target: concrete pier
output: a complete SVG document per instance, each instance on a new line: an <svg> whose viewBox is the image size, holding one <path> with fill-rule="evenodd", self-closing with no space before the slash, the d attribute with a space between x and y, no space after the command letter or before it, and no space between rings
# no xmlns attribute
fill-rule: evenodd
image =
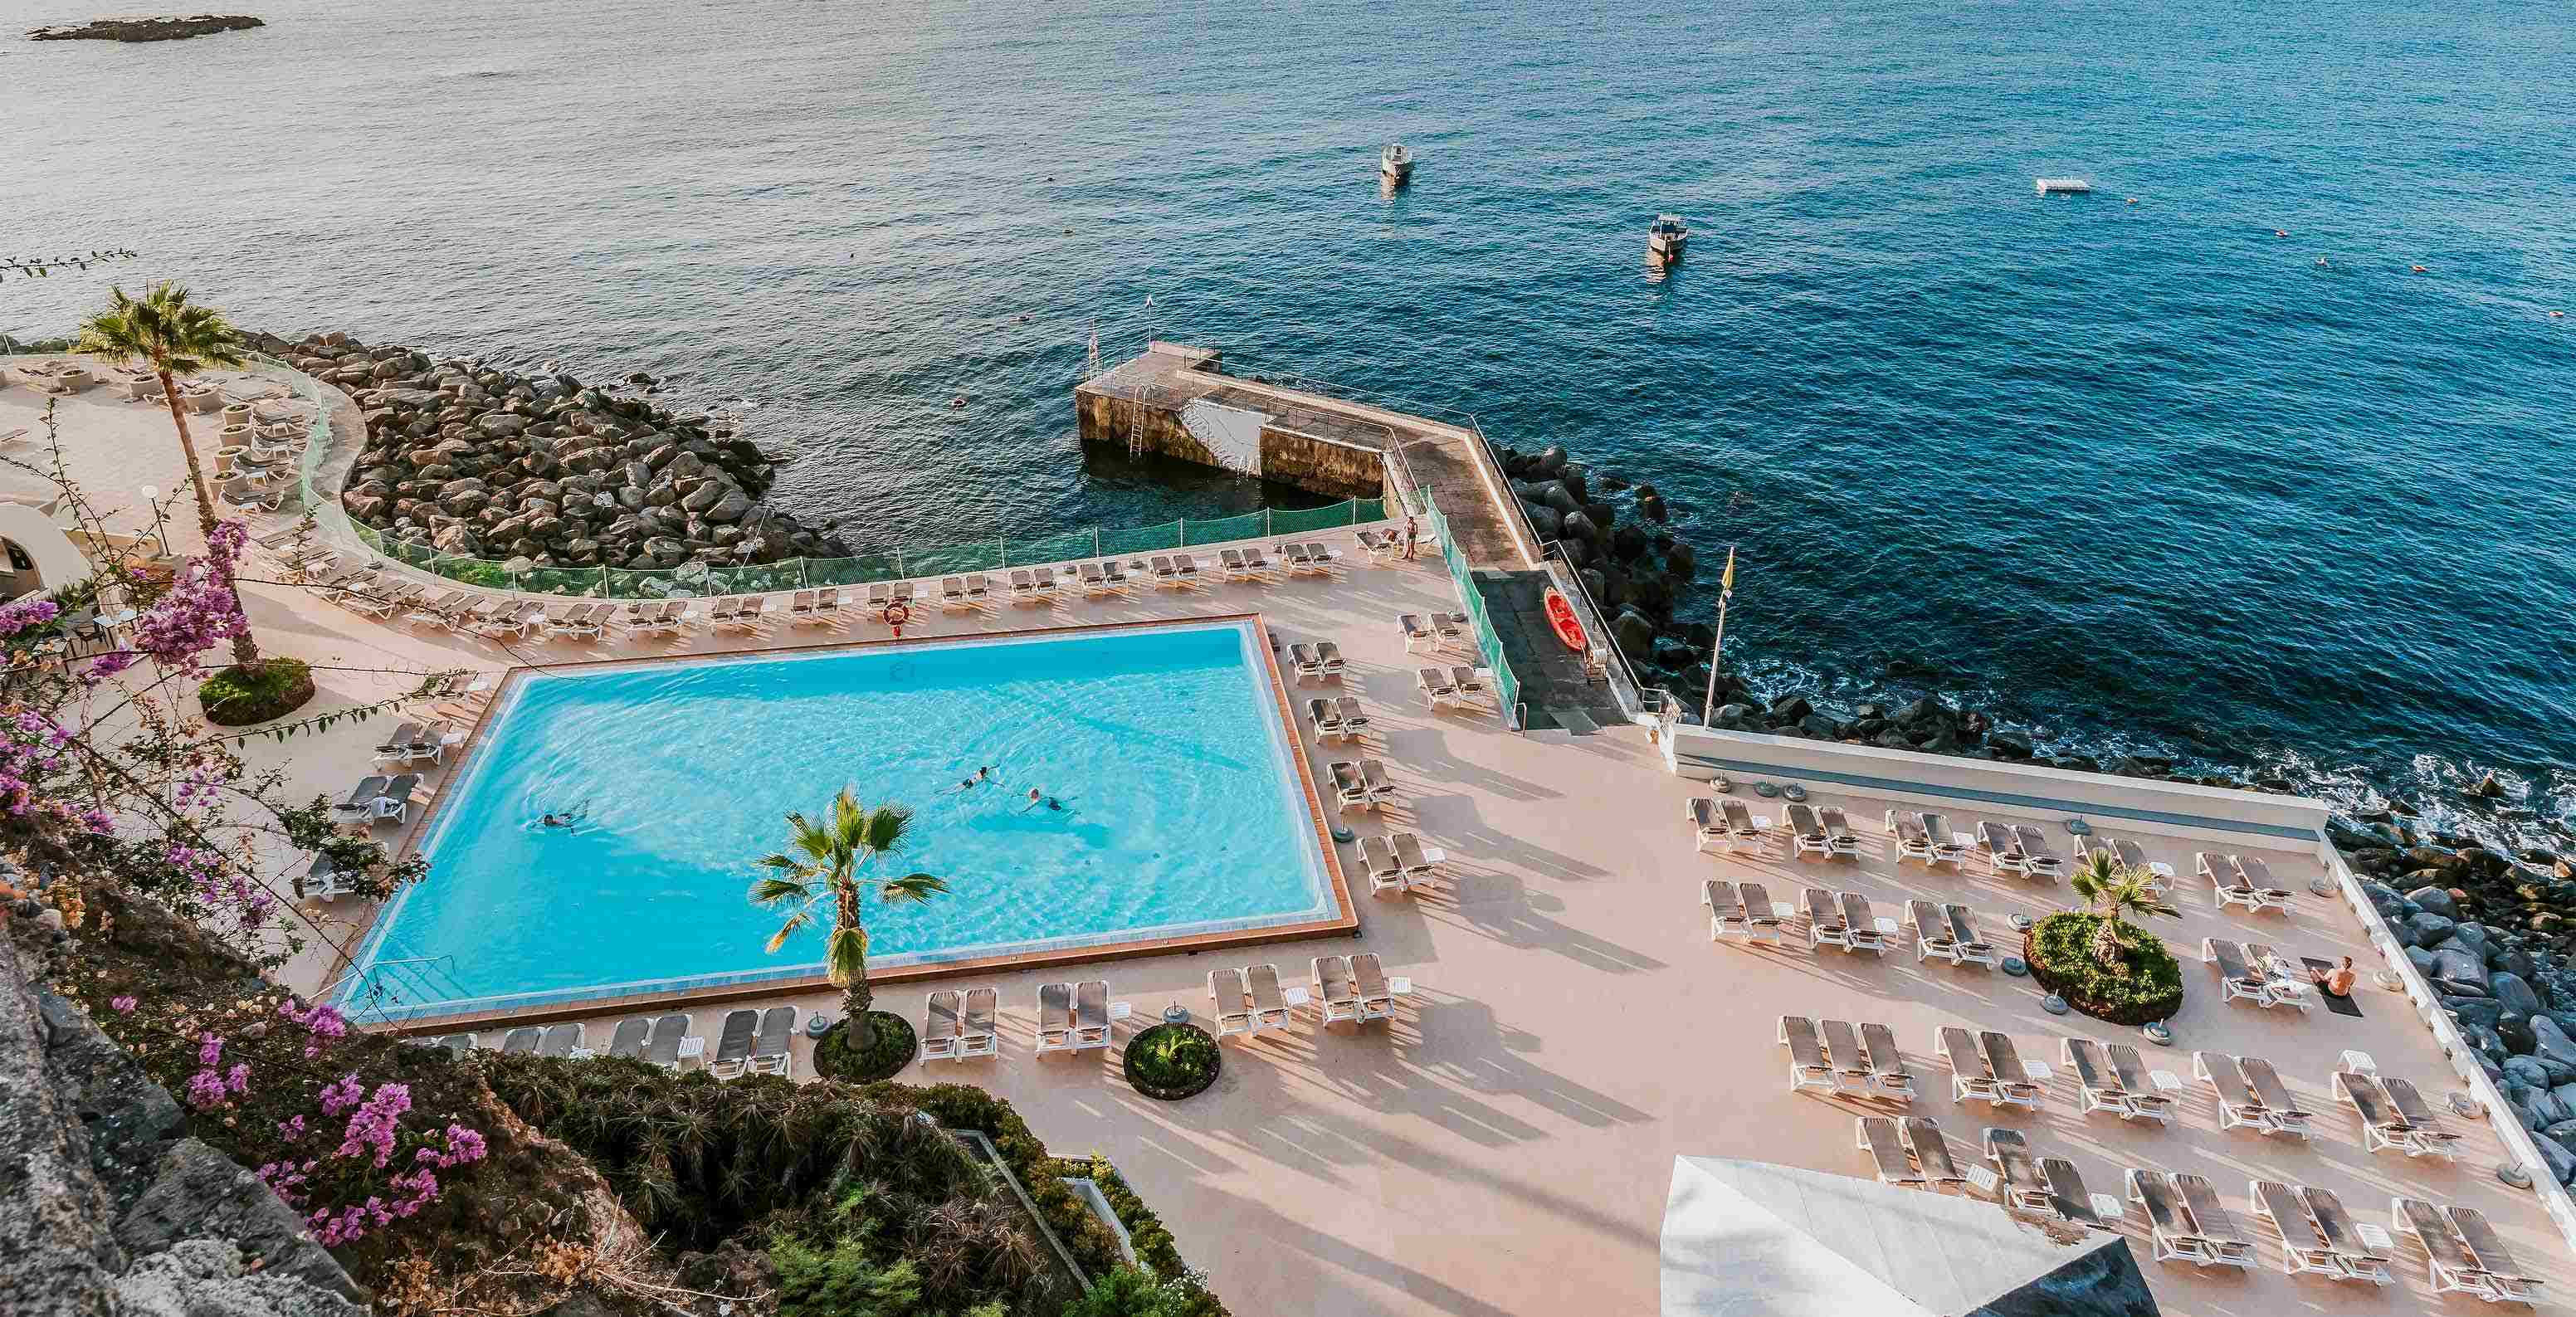
<svg viewBox="0 0 2576 1317"><path fill-rule="evenodd" d="M1582 730L1627 719L1637 693L1622 672L1601 673L1556 640L1539 603L1546 587L1555 584L1589 613L1567 564L1549 558L1484 435L1478 429L1330 394L1227 375L1216 349L1157 341L1143 354L1079 384L1074 393L1083 441L1230 470L1334 496L1384 497L1408 507L1416 490L1436 498L1521 686L1528 728ZM1585 616L1586 628L1608 648L1607 618Z"/></svg>

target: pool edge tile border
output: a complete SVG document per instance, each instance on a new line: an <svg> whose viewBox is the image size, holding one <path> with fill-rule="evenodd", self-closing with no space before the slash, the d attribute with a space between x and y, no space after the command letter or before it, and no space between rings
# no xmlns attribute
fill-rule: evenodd
<svg viewBox="0 0 2576 1317"><path fill-rule="evenodd" d="M1296 718L1294 699L1279 666L1267 613L1248 612L980 632L978 641L1001 641L1228 623L1249 629L1274 701L1274 710L1318 846L1329 896L1337 913L1327 918L1259 928L994 955L887 968L869 973L871 985L905 983L976 973L1008 972L1354 934L1362 926ZM452 761L453 769L440 790L406 828L393 855L397 861L412 856L454 794L450 790L481 750L494 720L528 679L557 674L708 660L738 660L956 642L960 637L879 637L822 645L769 646L714 655L654 655L513 665L506 669ZM819 973L720 987L674 988L548 1004L419 1016L361 1024L364 1030L398 1035L474 1029L500 1023L537 1024L582 1019L629 1010L832 990L828 977ZM402 902L400 895L379 905L353 944L358 950L331 966L334 979L353 971Z"/></svg>

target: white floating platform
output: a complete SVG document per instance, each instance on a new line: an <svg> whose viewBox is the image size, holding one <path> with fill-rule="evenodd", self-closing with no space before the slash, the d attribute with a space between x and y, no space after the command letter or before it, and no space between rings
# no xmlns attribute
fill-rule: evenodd
<svg viewBox="0 0 2576 1317"><path fill-rule="evenodd" d="M2037 194L2044 195L2055 193L2082 194L2093 190L2089 180L2073 177L2040 177L2035 180Z"/></svg>

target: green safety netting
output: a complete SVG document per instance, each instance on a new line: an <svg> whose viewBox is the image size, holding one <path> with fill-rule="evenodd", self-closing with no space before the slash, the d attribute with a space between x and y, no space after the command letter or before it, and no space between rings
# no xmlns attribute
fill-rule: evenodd
<svg viewBox="0 0 2576 1317"><path fill-rule="evenodd" d="M1100 532L1101 553L1105 556L1162 551L1180 546L1181 523L1177 521L1155 526Z"/></svg>
<svg viewBox="0 0 2576 1317"><path fill-rule="evenodd" d="M531 593L590 596L604 594L605 568L575 568L541 567L519 574L516 588Z"/></svg>
<svg viewBox="0 0 2576 1317"><path fill-rule="evenodd" d="M1347 502L1327 507L1302 510L1277 510L1270 514L1270 533L1277 535L1297 534L1331 528L1345 527L1353 524L1353 504Z"/></svg>
<svg viewBox="0 0 2576 1317"><path fill-rule="evenodd" d="M1181 526L1184 545L1204 545L1239 540L1264 538L1269 532L1269 513L1254 512L1226 518L1184 521Z"/></svg>
<svg viewBox="0 0 2576 1317"><path fill-rule="evenodd" d="M1006 542L1005 549L1008 562L1013 566L1064 561L1099 556L1098 535L1091 531L1080 531L1033 539L1013 539Z"/></svg>
<svg viewBox="0 0 2576 1317"><path fill-rule="evenodd" d="M996 571L1006 567L1005 542L999 538L972 542L900 551L905 575L913 577L933 577L938 575Z"/></svg>

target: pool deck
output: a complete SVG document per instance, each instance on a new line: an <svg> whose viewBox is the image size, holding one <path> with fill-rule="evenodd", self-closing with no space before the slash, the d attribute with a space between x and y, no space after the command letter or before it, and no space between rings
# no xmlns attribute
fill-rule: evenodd
<svg viewBox="0 0 2576 1317"><path fill-rule="evenodd" d="M2197 1172L2210 1178L2260 1252L2244 1274L2153 1263L2137 1216L2121 1226L2165 1313L2237 1317L2487 1311L2464 1296L2430 1294L2421 1250L2400 1237L2387 1289L2282 1274L2278 1244L2248 1203L2249 1176L2331 1188L2362 1221L2386 1224L2391 1193L2479 1207L2548 1289L2539 1310L2565 1313L2576 1266L2538 1200L2491 1177L2504 1147L2484 1120L2452 1119L2463 1145L2457 1164L2368 1153L2328 1078L2343 1049L2360 1049L2440 1102L2458 1084L2404 998L2369 985L2379 958L2348 908L2303 892L2322 867L2313 849L2276 838L2207 839L2155 823L2117 829L2184 874L2200 848L2260 853L2298 897L2288 918L2214 909L2206 884L2178 886L2181 919L2150 921L2182 953L2211 935L2268 942L2292 956L2357 959L2361 1019L2221 1004L2207 968L2189 958L2175 1049L2141 1049L2185 1082L2170 1129L2081 1116L2063 1066L2039 1111L1999 1115L1954 1101L1933 1034L1944 1023L2008 1032L2025 1058L2056 1063L2063 1036L2138 1042L2136 1031L2046 1012L2028 980L1829 950L1713 944L1698 896L1703 878L1759 879L1782 901L1809 884L1864 893L1884 915L1915 895L1969 903L1998 941L2006 914L2046 914L2067 902L2065 885L1894 865L1878 820L1890 806L1940 809L1962 828L1984 818L2055 828L2063 812L1877 786L1816 790L1814 804L1846 807L1864 842L1856 860L1790 860L1775 837L1762 855L1697 854L1682 820L1684 801L1707 788L1671 775L1643 729L1515 736L1492 714L1427 710L1392 617L1454 606L1446 574L1430 556L1410 565L1349 563L1333 577L1054 603L1049 619L1111 623L1258 610L1285 639L1337 639L1352 665L1344 686L1374 717L1366 752L1387 762L1403 793L1383 814L1347 816L1361 834L1410 828L1449 854L1448 881L1418 897L1360 897L1360 931L1235 953L1144 955L1099 970L1142 1023L1174 1002L1205 1018L1209 968L1268 960L1298 984L1311 956L1369 950L1415 986L1388 1024L1323 1028L1304 1012L1291 1030L1226 1043L1226 1070L1213 1090L1174 1105L1145 1100L1119 1078L1118 1049L1040 1058L1032 1053L1037 985L1087 972L1020 971L966 979L1001 989L1000 1055L907 1069L905 1082L971 1082L1009 1099L1053 1150L1112 1159L1236 1311L1271 1315L1645 1313L1659 1306L1659 1233L1676 1155L1743 1157L1851 1176L1869 1173L1853 1142L1853 1115L1879 1104L1788 1093L1775 1028L1781 1014L1890 1024L1922 1094L1911 1106L1969 1145L1988 1124L2022 1130L2038 1155L2068 1155L2095 1192L2117 1193L2126 1166ZM245 592L263 643L317 664L317 714L395 695L426 669L498 670L530 660L721 652L780 644L781 635L503 644L371 622L294 589L252 582ZM2209 1089L2191 1078L2191 1049L2269 1057L2317 1124L2307 1143L2218 1129ZM252 767L281 766L295 791L336 794L368 769L375 725L243 747ZM142 410L74 402L66 439L132 454L113 489L174 477L173 446ZM964 634L1030 624L1040 610L1003 603L978 616L925 616L908 634ZM352 946L373 910L349 900L301 907L331 941ZM334 977L335 949L316 943L280 972L290 987L315 991ZM919 1020L928 985L893 983L879 1005ZM0 433L24 422L32 394L0 390ZM805 991L756 998L828 1010L838 994ZM1348 752L1305 741L1311 771ZM701 1009L694 1026L712 1044L723 1010Z"/></svg>

